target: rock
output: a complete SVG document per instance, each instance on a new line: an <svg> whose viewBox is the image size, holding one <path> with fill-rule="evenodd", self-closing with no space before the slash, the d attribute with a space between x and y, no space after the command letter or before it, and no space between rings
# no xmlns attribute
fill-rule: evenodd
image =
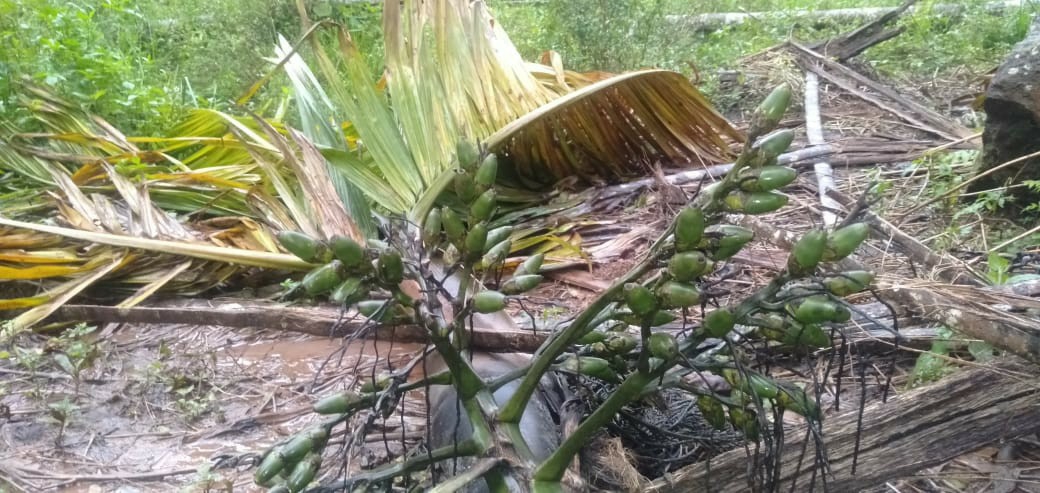
<svg viewBox="0 0 1040 493"><path fill-rule="evenodd" d="M986 171L1011 160L1040 150L1040 15L1033 19L1030 30L1025 39L1016 45L994 77L987 91L984 106L987 116L979 172ZM968 191L979 191L988 190L1028 180L1040 180L1040 155L997 171L979 180L970 187ZM1040 194L1025 187L1017 187L1008 190L1015 200L1006 210L1013 213L1019 212L1027 206L1040 201Z"/></svg>

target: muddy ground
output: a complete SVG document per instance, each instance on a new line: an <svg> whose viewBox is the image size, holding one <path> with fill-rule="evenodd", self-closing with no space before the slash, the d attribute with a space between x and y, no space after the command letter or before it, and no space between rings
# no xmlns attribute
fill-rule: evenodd
<svg viewBox="0 0 1040 493"><path fill-rule="evenodd" d="M0 422L0 469L4 478L27 491L113 492L208 491L252 491L251 456L316 420L309 408L316 397L353 383L353 375L371 371L377 354L396 365L408 360L419 347L407 344L359 342L345 350L341 340L263 331L208 327L111 325L85 338L95 345L99 355L81 375L77 393L75 381L44 353L39 368L32 372L14 359L0 363L4 391L0 401L10 414ZM369 457L362 457L358 465L386 460L386 451L372 444ZM73 404L66 420L51 407L67 398ZM409 424L406 431L409 442L418 430ZM400 429L388 429L399 439Z"/></svg>
<svg viewBox="0 0 1040 493"><path fill-rule="evenodd" d="M271 330L191 326L108 325L78 339L97 354L75 379L54 357L76 341L48 342L44 336L22 337L0 362L0 491L79 492L257 491L251 480L254 455L317 420L308 410L317 397L354 385L356 376L382 371L387 363L399 368L421 348L416 344L359 342L344 347L344 341ZM527 298L537 324L550 324L586 302L626 268L663 226L672 208L665 190L654 189L602 214L603 223L631 234L630 242L600 253L593 268L562 273ZM1032 437L1021 440L1011 461L999 447L989 447L876 490L895 492L994 491L1040 491L1040 443ZM834 166L839 189L858 197L870 181L881 178L895 183L875 210L892 218L929 193L932 169L902 162L876 167ZM874 108L824 84L824 116L827 138L835 142L871 135L927 141L928 137ZM921 349L905 348L895 355L885 354L865 383L845 373L826 383L825 402L843 399L843 406L858 405L859 384L868 385L867 399L875 399L887 382L894 393L905 391ZM424 403L421 393L406 399L404 412L365 437L365 452L344 467L353 470L382 462L401 453L401 443L416 444L423 435ZM783 266L787 252L760 240L733 261L736 274L722 286L734 297L742 296ZM778 229L799 232L819 223L820 209L809 172L791 190L790 206L763 219ZM971 242L937 243L954 219L950 213L933 211L923 217L907 217L902 229L936 247L950 248L975 259ZM887 275L909 278L921 276L891 242L873 241L859 253L861 261ZM819 370L831 355L817 354L792 362L773 369L780 377L803 378ZM532 320L525 313L513 312L522 325ZM950 87L968 87L962 80ZM841 395L834 383L842 379ZM800 128L797 118L787 123ZM953 356L971 358L965 351Z"/></svg>

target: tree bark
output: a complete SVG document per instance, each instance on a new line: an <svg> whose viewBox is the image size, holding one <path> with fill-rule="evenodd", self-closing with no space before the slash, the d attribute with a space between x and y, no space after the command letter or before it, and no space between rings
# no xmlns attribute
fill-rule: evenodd
<svg viewBox="0 0 1040 493"><path fill-rule="evenodd" d="M932 385L892 398L887 403L877 402L866 406L860 428L857 410L825 419L823 433L829 468L826 474L813 464L815 444L809 442L803 461L801 452L805 437L805 428L790 429L781 457L780 482L772 485L749 482L749 458L744 450L735 450L716 457L710 464L700 463L685 467L669 477L655 482L650 490L656 492L678 492L809 491L814 488L825 491L855 491L908 475L987 445L1040 431L1040 389L1034 367L1005 366L966 371ZM859 439L858 457L856 453L857 435Z"/></svg>

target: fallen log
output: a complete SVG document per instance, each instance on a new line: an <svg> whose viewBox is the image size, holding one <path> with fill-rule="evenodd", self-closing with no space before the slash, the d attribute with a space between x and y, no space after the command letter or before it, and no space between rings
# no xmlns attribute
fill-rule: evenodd
<svg viewBox="0 0 1040 493"><path fill-rule="evenodd" d="M362 336L373 339L420 343L429 342L423 327L408 324L379 326L364 334L358 333L364 327L364 319L353 312L342 312L337 308L329 306L296 307L245 300L216 301L193 299L166 301L162 306L138 306L130 308L96 305L63 305L47 321L82 321L116 323L159 324L187 324L203 326L248 327L289 331L327 337L341 337ZM472 348L491 352L534 352L546 338L548 332L529 330L475 329L472 333Z"/></svg>
<svg viewBox="0 0 1040 493"><path fill-rule="evenodd" d="M826 471L813 461L816 445L806 435L804 427L788 430L780 461L779 480L770 484L748 474L756 468L745 450L734 450L714 458L710 462L690 465L654 483L649 491L670 492L702 491L714 493L756 491L858 491L944 462L987 445L1040 431L1040 387L1037 383L1036 369L1007 364L996 368L982 368L963 372L931 385L865 407L861 418L856 410L823 419L823 432L827 463Z"/></svg>
<svg viewBox="0 0 1040 493"><path fill-rule="evenodd" d="M48 321L58 321L152 324L188 324L204 326L248 327L289 331L327 337L358 337L364 321L353 312L341 312L338 308L326 305L310 306L287 306L274 303L243 299L223 300L178 299L165 301L158 305L123 308L113 306L68 304L58 308ZM477 327L472 331L472 345L476 349L492 352L535 352L551 332L544 330L490 330ZM869 319L888 323L893 315L880 303L870 303L856 306L858 312L866 313L869 317L855 313L851 324L842 330L850 342L874 342L893 345L897 340L887 327L880 327ZM396 325L376 328L364 337L418 343L428 342L424 329L414 325ZM1007 286L988 288L981 292L998 295L989 300L995 303L1006 301L999 294L1023 298L1040 295L1040 279ZM928 328L900 333L899 346L921 347L935 336ZM910 317L920 306L916 303L894 307L902 328L916 321ZM670 328L682 330L681 324Z"/></svg>
<svg viewBox="0 0 1040 493"><path fill-rule="evenodd" d="M711 31L726 26L743 24L750 21L773 20L796 18L811 18L815 21L843 22L852 20L879 17L889 15L901 7L861 7L856 8L830 9L826 10L804 9L777 11L710 13L691 15L666 15L666 20L696 31ZM928 11L935 15L948 16L963 13L969 6L961 3L933 4ZM984 5L985 10L991 13L999 13L1009 8L1021 7L1028 4L1028 0L1005 0L991 2ZM910 13L916 12L916 8L910 7Z"/></svg>
<svg viewBox="0 0 1040 493"><path fill-rule="evenodd" d="M1031 298L1010 294L999 294L994 291L971 286L917 283L913 284L896 284L883 289L880 294L882 298L901 305L919 317L932 320L945 325L958 332L984 341L995 347L1009 351L1035 363L1040 363L1040 321L1016 311L1040 310L1040 301Z"/></svg>

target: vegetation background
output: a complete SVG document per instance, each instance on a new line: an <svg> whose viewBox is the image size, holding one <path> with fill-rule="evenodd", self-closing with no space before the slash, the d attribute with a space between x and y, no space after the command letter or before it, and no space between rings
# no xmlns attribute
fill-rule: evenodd
<svg viewBox="0 0 1040 493"><path fill-rule="evenodd" d="M192 107L225 108L268 68L278 34L294 41L299 34L299 15L292 0L0 0L0 119L25 130L25 115L17 106L15 85L22 76L45 83L134 134L163 134ZM852 27L852 23L826 23L793 13L767 17L710 31L700 31L675 20L675 16L720 12L746 12L891 6L900 3L893 0L726 0L703 2L676 0L489 0L489 4L526 59L536 59L545 50L557 50L569 69L619 71L649 67L677 70L699 81L702 89L724 108L729 102L717 85L717 71L736 66L739 59L790 37L818 40ZM899 20L908 29L903 35L869 50L864 56L880 73L909 82L954 76L966 81L995 67L1012 45L1025 35L1031 16L1038 11L1037 5L1008 8L994 15L982 0L961 1L968 8L957 17L934 15L935 0L919 2L916 12ZM346 24L376 67L381 61L379 3L308 0L308 14L314 19L328 19ZM271 104L285 94L276 82L253 105Z"/></svg>

